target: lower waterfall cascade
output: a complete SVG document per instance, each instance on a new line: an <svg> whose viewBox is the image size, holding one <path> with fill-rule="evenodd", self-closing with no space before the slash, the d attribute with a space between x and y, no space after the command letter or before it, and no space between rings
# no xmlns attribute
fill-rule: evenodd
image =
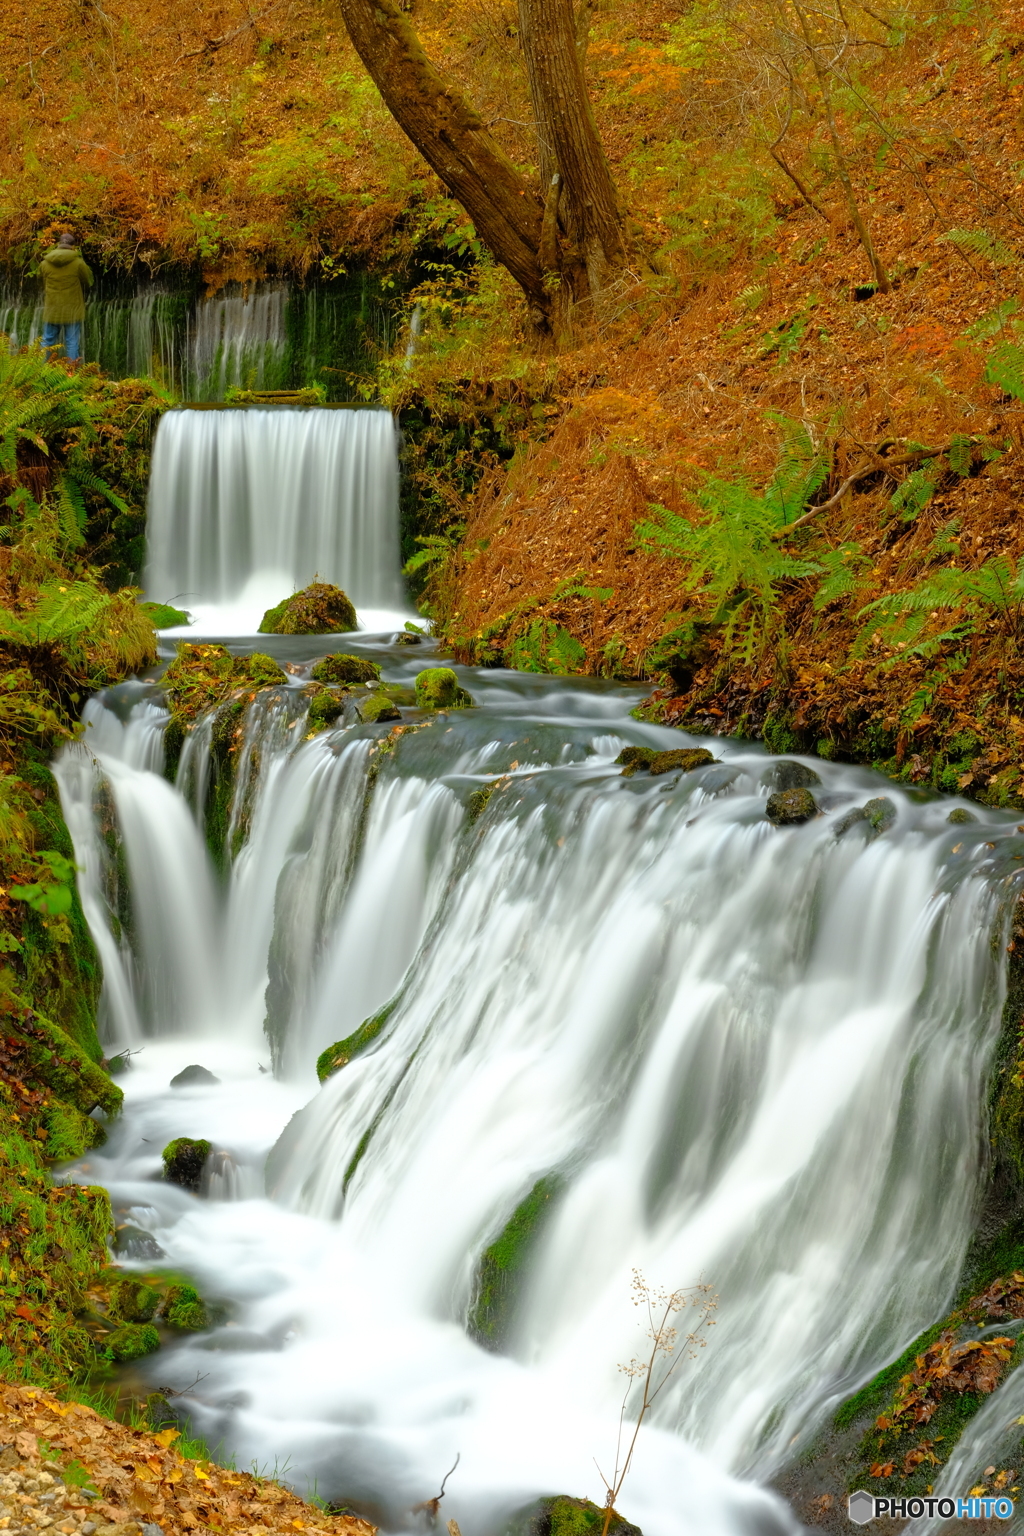
<svg viewBox="0 0 1024 1536"><path fill-rule="evenodd" d="M640 693L622 685L457 668L477 707L429 716L406 709L403 733L349 723L307 737L307 669L329 639L265 639L293 674L247 706L222 879L207 850L202 809L213 766L209 720L191 732L173 785L163 777L165 712L157 684L132 681L89 701L83 739L64 748L55 769L80 868L82 902L104 965L103 1026L109 1054L132 1049L124 1112L104 1147L66 1175L108 1186L120 1221L139 1228L221 1308L221 1323L133 1367L143 1379L180 1388L196 1431L240 1466L284 1464L295 1487L349 1503L390 1531L419 1529L411 1513L460 1456L443 1505L467 1536L499 1536L511 1511L544 1493L604 1497L595 1465L612 1461L626 1364L644 1347L629 1291L634 1268L658 1287L711 1283L720 1300L709 1347L680 1365L641 1438L618 1508L649 1536L782 1536L800 1525L766 1483L809 1446L834 1408L948 1308L970 1239L985 1171L985 1100L1005 994L1000 938L1017 893L1024 838L1013 816L973 806L974 823L950 825L950 806L855 767L815 761L819 817L784 829L764 818L779 763L742 741L705 740L718 761L687 773L624 776L614 758L629 743L678 748L691 738L629 718ZM481 1256L541 1179L553 1190L498 1350L472 1336ZM208 1137L219 1153L200 1199L160 1180L160 1148L181 1135ZM345 641L405 685L433 654L364 633ZM377 1037L316 1089L316 1056L376 1014ZM897 814L883 834L847 813L883 793ZM1021 1392L1014 1373L982 1411L1004 1425ZM193 1062L220 1081L170 1090L169 1078Z"/></svg>
<svg viewBox="0 0 1024 1536"><path fill-rule="evenodd" d="M254 631L264 610L316 579L342 586L373 627L401 627L407 612L399 560L397 429L389 412L382 410L248 408L228 411L173 410L162 419L156 432L147 519L148 555L145 586L158 602L179 602L220 633Z"/></svg>

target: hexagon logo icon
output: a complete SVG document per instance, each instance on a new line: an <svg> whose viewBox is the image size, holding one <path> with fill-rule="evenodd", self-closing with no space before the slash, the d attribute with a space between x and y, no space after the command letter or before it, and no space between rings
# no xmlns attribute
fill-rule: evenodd
<svg viewBox="0 0 1024 1536"><path fill-rule="evenodd" d="M874 1519L874 1507L875 1501L873 1495L864 1490L857 1490L848 1497L848 1512L850 1520L858 1524L864 1524Z"/></svg>

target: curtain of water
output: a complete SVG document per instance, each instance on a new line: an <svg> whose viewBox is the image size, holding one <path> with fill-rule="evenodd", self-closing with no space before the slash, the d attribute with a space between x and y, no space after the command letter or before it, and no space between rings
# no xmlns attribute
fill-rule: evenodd
<svg viewBox="0 0 1024 1536"><path fill-rule="evenodd" d="M880 790L870 773L821 763L823 816L801 828L778 831L764 820L765 759L716 741L724 764L670 780L622 778L612 761L623 742L645 734L621 713L633 699L532 681L528 700L501 674L465 674L483 708L439 718L384 752L362 727L302 740L301 701L285 690L251 720L250 834L219 894L187 802L139 761L140 705L118 735L92 705L92 731L58 765L90 918L104 951L103 820L86 815L98 783L109 785L131 875L133 964L112 974L148 1035L123 1125L92 1165L178 1263L233 1305L235 1324L160 1362L161 1380L206 1376L192 1412L205 1431L245 1458L285 1455L327 1495L355 1499L395 1530L461 1451L460 1473L445 1508L476 1535L497 1533L510 1507L541 1491L600 1494L591 1462L613 1443L625 1363L643 1347L629 1298L634 1266L656 1284L714 1283L721 1303L712 1342L663 1395L621 1506L651 1536L725 1536L794 1529L783 1510L735 1474L765 1478L803 1447L831 1409L947 1306L967 1244L984 1164L984 1086L1001 1015L1002 983L993 933L1014 890L1009 870L1023 843L1011 819L984 811L974 828L946 824L946 803L920 804L887 784L899 814L894 829L871 841L866 822L837 837L839 816ZM391 999L394 1004L374 1045L333 1076L288 1126L269 1163L273 1200L196 1201L149 1181L172 1134L208 1134L224 1154L209 1194L246 1193L273 1137L307 1094L315 1055ZM559 1180L501 1356L482 1350L465 1335L479 1257L539 1178ZM171 1068L191 1059L210 1063L223 1082L187 1095L165 1091ZM283 1080L258 1072L264 988ZM475 824L464 813L468 792L499 775L501 783Z"/></svg>
<svg viewBox="0 0 1024 1536"><path fill-rule="evenodd" d="M396 609L403 605L398 548L398 483L396 429L388 412L369 410L249 410L232 412L173 411L162 419L155 442L148 508L148 591L162 601L184 593L186 604L238 602L249 585L259 586L267 607L317 578L342 586L359 608Z"/></svg>

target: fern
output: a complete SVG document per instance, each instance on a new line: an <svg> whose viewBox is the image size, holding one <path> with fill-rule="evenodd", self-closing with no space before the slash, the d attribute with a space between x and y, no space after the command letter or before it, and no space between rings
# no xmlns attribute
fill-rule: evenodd
<svg viewBox="0 0 1024 1536"><path fill-rule="evenodd" d="M1009 298L981 317L966 328L966 335L974 340L986 340L1002 331L1007 322L1020 309L1020 301L1015 298Z"/></svg>
<svg viewBox="0 0 1024 1536"><path fill-rule="evenodd" d="M895 513L905 522L913 521L931 498L934 493L938 479L938 472L934 460L927 460L923 465L906 476L893 495L889 504L889 510Z"/></svg>
<svg viewBox="0 0 1024 1536"><path fill-rule="evenodd" d="M417 537L417 542L423 547L406 561L403 567L403 573L408 576L424 568L441 565L453 552L464 531L462 525L458 525L444 534Z"/></svg>
<svg viewBox="0 0 1024 1536"><path fill-rule="evenodd" d="M993 616L1002 620L1016 637L1024 610L1024 567L1008 556L1002 555L991 558L975 571L946 566L930 573L908 590L884 595L862 609L859 618L871 615L881 639L907 655L934 656L945 643L963 643ZM945 614L961 615L952 625L928 632L931 621ZM862 649L873 626L870 622L858 641L858 649Z"/></svg>
<svg viewBox="0 0 1024 1536"><path fill-rule="evenodd" d="M568 675L582 671L586 661L586 649L571 633L550 619L536 618L528 629L511 643L507 651L508 664L520 671L552 673L558 675Z"/></svg>
<svg viewBox="0 0 1024 1536"><path fill-rule="evenodd" d="M76 640L94 625L100 614L111 602L110 595L90 581L61 581L54 579L41 587L35 603L19 613L0 606L0 640L19 647L47 646Z"/></svg>
<svg viewBox="0 0 1024 1536"><path fill-rule="evenodd" d="M1006 341L994 347L988 359L985 372L986 381L997 386L1005 393L1018 400L1024 400L1024 347L1014 342Z"/></svg>
<svg viewBox="0 0 1024 1536"><path fill-rule="evenodd" d="M854 591L864 570L870 567L871 561L862 551L862 546L855 542L847 542L819 557L824 570L824 576L817 589L814 599L814 608L818 611L847 596Z"/></svg>
<svg viewBox="0 0 1024 1536"><path fill-rule="evenodd" d="M1009 246L985 229L966 230L954 228L938 238L938 243L950 243L962 250L988 260L999 266L1012 264L1018 260L1016 252Z"/></svg>
<svg viewBox="0 0 1024 1536"><path fill-rule="evenodd" d="M798 559L783 550L772 536L795 517L826 478L827 467L814 448L804 427L785 421L788 437L782 459L767 487L759 494L747 479L729 481L709 475L695 498L705 517L696 522L661 505L653 505L651 518L638 523L636 533L643 547L677 558L681 564L680 588L697 606L702 618L722 627L725 654L734 654L749 663L776 632L781 621L777 605L777 583L822 573L823 567L818 561Z"/></svg>
<svg viewBox="0 0 1024 1536"><path fill-rule="evenodd" d="M558 585L552 596L552 601L557 602L574 596L578 596L600 602L608 601L613 595L615 589L588 585L586 574L581 572L575 576L566 579Z"/></svg>

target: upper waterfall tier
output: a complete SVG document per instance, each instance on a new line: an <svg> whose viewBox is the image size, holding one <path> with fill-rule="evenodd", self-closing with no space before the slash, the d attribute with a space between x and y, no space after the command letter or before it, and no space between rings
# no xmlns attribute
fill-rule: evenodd
<svg viewBox="0 0 1024 1536"><path fill-rule="evenodd" d="M147 593L158 602L179 601L198 614L202 626L254 630L264 609L317 578L342 586L359 609L392 615L404 605L399 560L397 434L391 415L383 410L291 410L185 411L171 411L162 421L156 437L149 491ZM234 609L233 615L209 615L209 607Z"/></svg>

